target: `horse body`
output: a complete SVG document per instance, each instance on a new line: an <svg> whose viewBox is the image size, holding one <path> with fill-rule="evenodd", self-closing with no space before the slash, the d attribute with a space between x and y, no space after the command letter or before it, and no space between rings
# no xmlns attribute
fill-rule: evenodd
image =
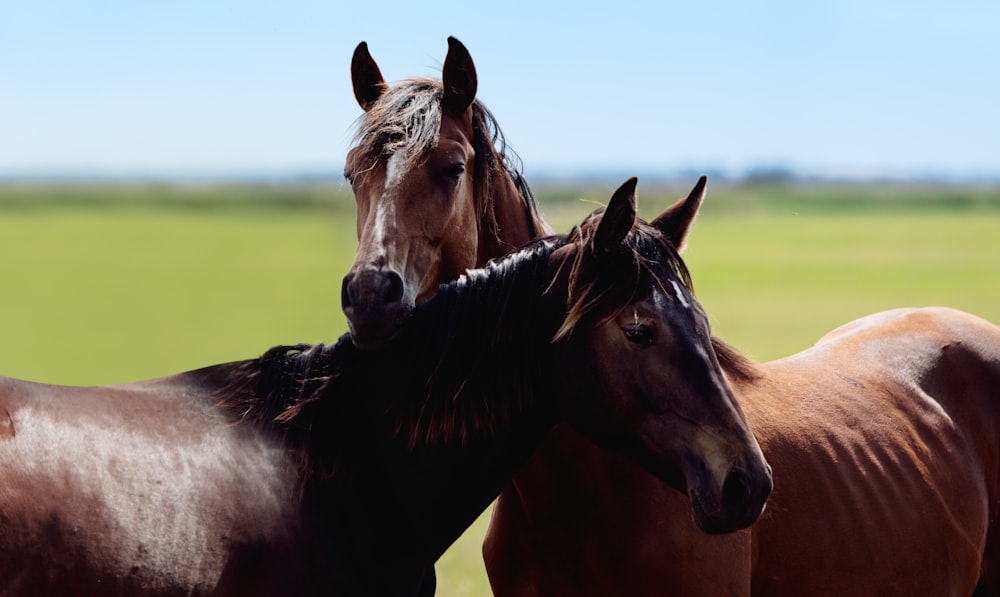
<svg viewBox="0 0 1000 597"><path fill-rule="evenodd" d="M152 594L205 594L218 585L229 567L238 566L241 555L250 555L254 545L289 543L297 520L292 504L294 468L279 445L263 436L232 425L214 409L210 393L202 385L178 378L108 387L72 388L1 378L0 383L0 419L6 421L0 439L0 577L5 594L134 594L141 589Z"/></svg>
<svg viewBox="0 0 1000 597"><path fill-rule="evenodd" d="M970 595L979 581L982 568L989 573L994 556L987 551L988 538L996 535L1000 446L1000 328L959 311L937 308L893 311L870 316L836 330L804 353L763 365L761 381L735 384L738 395L775 471L775 490L766 513L752 530L754 552L753 591L754 595Z"/></svg>
<svg viewBox="0 0 1000 597"><path fill-rule="evenodd" d="M969 596L977 585L987 594L996 594L997 479L1000 459L1000 327L950 308L898 309L870 316L838 328L803 353L759 365L752 376L730 375L731 384L774 472L775 487L764 513L750 529L723 536L707 536L690 523L686 498L663 488L642 471L568 433L549 441L517 476L517 500L500 500L485 545L496 594L527 595L577 594L785 596L894 595ZM607 520L585 512L608 511Z"/></svg>

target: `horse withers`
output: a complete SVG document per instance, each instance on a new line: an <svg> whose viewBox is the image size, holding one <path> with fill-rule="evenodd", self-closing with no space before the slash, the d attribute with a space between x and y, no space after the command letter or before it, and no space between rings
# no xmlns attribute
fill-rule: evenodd
<svg viewBox="0 0 1000 597"><path fill-rule="evenodd" d="M678 222L672 210L648 225L636 222L633 179L615 193L606 211L592 215L569 235L547 237L483 269L470 271L415 308L394 344L380 351L361 351L345 336L332 347L278 347L258 359L212 367L167 378L118 386L75 388L0 378L0 586L11 595L254 595L427 595L434 591L434 562L492 501L554 426L562 421L694 496L694 514L706 525L723 529L747 525L758 516L771 489L769 470L719 367L704 313L691 294L685 269L668 240Z"/></svg>

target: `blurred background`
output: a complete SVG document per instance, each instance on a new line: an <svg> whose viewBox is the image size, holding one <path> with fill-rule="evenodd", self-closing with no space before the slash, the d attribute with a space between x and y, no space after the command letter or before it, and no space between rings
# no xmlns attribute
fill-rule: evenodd
<svg viewBox="0 0 1000 597"><path fill-rule="evenodd" d="M42 2L5 4L0 37L0 374L56 383L105 384L165 375L214 363L256 356L275 343L331 341L345 331L338 291L355 249L354 202L340 172L360 112L350 88L349 61L356 43L365 40L387 79L439 75L450 34L464 41L477 64L480 97L494 113L550 223L565 232L628 176L639 175L640 207L648 217L688 191L700 174L709 173L709 196L684 255L717 334L761 361L792 354L846 321L889 307L944 304L1000 322L1000 36L1000 4L986 0L788 2L612 3L583 7L551 7L519 0L472 9L461 3L195 2ZM479 595L487 592L478 546L486 521L481 521L439 563L441 595Z"/></svg>

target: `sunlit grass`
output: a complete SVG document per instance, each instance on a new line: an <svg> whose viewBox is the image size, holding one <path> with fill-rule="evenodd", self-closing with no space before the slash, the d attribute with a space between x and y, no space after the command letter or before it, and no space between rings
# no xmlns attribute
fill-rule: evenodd
<svg viewBox="0 0 1000 597"><path fill-rule="evenodd" d="M0 280L4 281L0 307L0 372L6 375L69 384L104 384L167 374L207 364L255 356L273 344L331 341L347 329L339 304L340 280L349 264L355 246L354 223L313 213L233 212L190 213L173 211L73 210L0 212Z"/></svg>

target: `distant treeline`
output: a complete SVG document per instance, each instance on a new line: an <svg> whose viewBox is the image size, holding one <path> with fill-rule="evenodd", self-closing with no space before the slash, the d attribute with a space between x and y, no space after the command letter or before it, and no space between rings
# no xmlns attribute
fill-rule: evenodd
<svg viewBox="0 0 1000 597"><path fill-rule="evenodd" d="M330 211L353 210L354 202L349 187L343 182L130 182L0 182L0 209L103 208L159 208L193 210L244 209L307 210ZM893 183L748 181L715 183L709 181L709 196L703 210L736 213L759 210L788 212L811 211L907 210L1000 210L1000 183ZM602 204L619 182L591 182L547 182L534 186L535 197L541 205L583 201ZM642 203L659 203L685 195L691 186L678 183L640 181L639 193Z"/></svg>
<svg viewBox="0 0 1000 597"><path fill-rule="evenodd" d="M833 211L867 211L928 210L947 211L1000 210L1000 184L931 182L925 183L794 182L784 183L729 183L713 184L710 179L703 212L723 212L736 214L753 211L774 211L787 213ZM657 205L686 195L690 187L675 185L647 185L644 189L640 180L640 203L650 199ZM566 189L554 189L537 193L541 197L549 199L567 199L575 194L596 200L602 194L581 188L576 190Z"/></svg>
<svg viewBox="0 0 1000 597"><path fill-rule="evenodd" d="M101 182L20 182L0 183L0 209L98 208L151 208L197 210L242 209L315 210L338 209L345 205L353 208L353 198L347 185L332 183L194 182Z"/></svg>

